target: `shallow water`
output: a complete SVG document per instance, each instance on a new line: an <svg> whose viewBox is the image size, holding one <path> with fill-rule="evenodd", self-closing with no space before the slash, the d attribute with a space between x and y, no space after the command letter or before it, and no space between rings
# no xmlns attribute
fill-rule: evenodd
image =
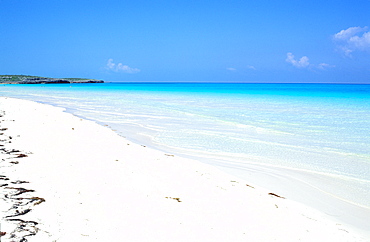
<svg viewBox="0 0 370 242"><path fill-rule="evenodd" d="M316 177L305 183L336 198L370 209L370 85L298 84L212 84L178 83L105 83L107 84L39 85L0 85L0 95L27 99L63 107L75 115L108 125L118 133L136 142L181 155L195 157L206 163L222 167L235 174L248 180L252 179L254 173L265 172L269 169L283 169L304 173L306 177ZM258 179L254 180L258 184Z"/></svg>

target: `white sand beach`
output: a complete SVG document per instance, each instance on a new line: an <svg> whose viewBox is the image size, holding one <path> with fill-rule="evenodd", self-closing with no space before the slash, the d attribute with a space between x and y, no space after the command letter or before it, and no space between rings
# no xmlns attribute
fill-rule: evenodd
<svg viewBox="0 0 370 242"><path fill-rule="evenodd" d="M370 241L370 233L342 223L319 211L282 197L275 193L225 173L213 167L194 160L182 158L172 154L159 151L131 142L115 133L111 129L66 113L64 109L24 100L0 97L1 126L0 187L1 194L0 207L2 241L18 241L26 235L27 241Z"/></svg>

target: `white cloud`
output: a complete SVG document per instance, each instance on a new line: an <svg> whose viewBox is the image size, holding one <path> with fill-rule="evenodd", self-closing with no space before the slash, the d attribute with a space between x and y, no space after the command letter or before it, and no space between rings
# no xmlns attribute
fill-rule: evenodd
<svg viewBox="0 0 370 242"><path fill-rule="evenodd" d="M346 40L350 38L356 34L360 32L362 32L366 30L366 26L365 28L357 27L351 27L345 30L342 30L334 35L334 39L341 40Z"/></svg>
<svg viewBox="0 0 370 242"><path fill-rule="evenodd" d="M238 69L231 67L227 68L225 68L229 71L233 71L234 72L238 70ZM257 70L256 69L255 67L251 65L250 65L245 66L249 69L253 70ZM242 69L245 70L245 68Z"/></svg>
<svg viewBox="0 0 370 242"><path fill-rule="evenodd" d="M132 73L136 73L140 72L140 69L136 68L132 68L126 65L124 65L121 63L116 64L116 63L113 62L113 59L109 59L106 65L106 69L111 71L118 72Z"/></svg>
<svg viewBox="0 0 370 242"><path fill-rule="evenodd" d="M331 65L326 63L321 63L316 67L323 70L324 70L328 68L332 68L336 66L335 65Z"/></svg>
<svg viewBox="0 0 370 242"><path fill-rule="evenodd" d="M312 69L317 68L323 70L334 67L336 66L325 63L321 63L317 65L315 64L310 64L309 62L309 58L306 56L301 57L299 60L296 60L293 54L289 52L287 54L286 62L287 62L298 68L307 68Z"/></svg>
<svg viewBox="0 0 370 242"><path fill-rule="evenodd" d="M333 37L334 41L336 41L338 49L341 51L346 55L351 57L351 53L355 51L370 51L370 32L366 32L367 28L367 27L362 28L360 27L351 27L345 30L342 30L334 35Z"/></svg>
<svg viewBox="0 0 370 242"><path fill-rule="evenodd" d="M287 55L286 62L290 63L294 66L300 68L304 68L309 66L310 65L309 60L310 59L306 56L301 57L299 60L296 60L293 54L289 52Z"/></svg>
<svg viewBox="0 0 370 242"><path fill-rule="evenodd" d="M361 50L365 50L370 49L370 32L365 32L361 37L359 36L354 36L349 39L349 42L358 49Z"/></svg>
<svg viewBox="0 0 370 242"><path fill-rule="evenodd" d="M249 69L256 70L256 68L254 66L250 65L248 65L247 68Z"/></svg>
<svg viewBox="0 0 370 242"><path fill-rule="evenodd" d="M226 70L232 71L236 71L238 69L230 67L225 69L228 69Z"/></svg>

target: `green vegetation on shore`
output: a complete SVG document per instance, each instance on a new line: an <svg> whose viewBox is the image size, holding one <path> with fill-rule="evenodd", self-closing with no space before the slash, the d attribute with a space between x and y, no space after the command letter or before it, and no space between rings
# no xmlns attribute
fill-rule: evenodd
<svg viewBox="0 0 370 242"><path fill-rule="evenodd" d="M82 78L53 78L36 76L24 75L0 75L0 84L38 84L69 83L102 83L105 82L101 80Z"/></svg>

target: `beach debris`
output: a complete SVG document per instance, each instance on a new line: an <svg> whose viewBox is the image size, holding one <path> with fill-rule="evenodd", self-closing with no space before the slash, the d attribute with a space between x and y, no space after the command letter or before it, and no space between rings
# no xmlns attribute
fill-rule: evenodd
<svg viewBox="0 0 370 242"><path fill-rule="evenodd" d="M178 202L182 202L180 199L180 198L166 197L164 198L176 200Z"/></svg>
<svg viewBox="0 0 370 242"><path fill-rule="evenodd" d="M222 190L226 190L224 191L228 190L224 188L219 186L215 186L217 187L221 189Z"/></svg>
<svg viewBox="0 0 370 242"><path fill-rule="evenodd" d="M246 184L247 187L250 187L254 189L256 188L250 185Z"/></svg>
<svg viewBox="0 0 370 242"><path fill-rule="evenodd" d="M17 227L11 232L9 236L12 240L13 241L18 241L25 242L29 241L25 238L31 236L35 236L39 230L36 226L38 223L34 221L27 221L20 219L8 219L8 221L17 223Z"/></svg>
<svg viewBox="0 0 370 242"><path fill-rule="evenodd" d="M13 150L8 150L4 148L0 149L0 150L5 152L5 154L8 154L20 152L19 150L11 149ZM4 141L6 141L5 139Z"/></svg>
<svg viewBox="0 0 370 242"><path fill-rule="evenodd" d="M6 197L10 195L11 196L17 196L27 192L33 192L36 190L27 189L23 188L7 187L4 189L12 189L16 190L16 193L12 194L7 194L5 195Z"/></svg>
<svg viewBox="0 0 370 242"><path fill-rule="evenodd" d="M285 199L285 197L280 196L274 193L268 193L268 195L274 196L280 198Z"/></svg>
<svg viewBox="0 0 370 242"><path fill-rule="evenodd" d="M17 180L13 182L10 183L15 184L17 184L30 183L26 181Z"/></svg>
<svg viewBox="0 0 370 242"><path fill-rule="evenodd" d="M12 224L12 231L0 231L0 237L4 237L5 241L19 241L26 242L28 236L35 236L40 229L36 227L38 223L34 221L29 221L21 219L23 215L29 214L35 206L45 202L45 199L37 196L30 196L35 190L18 186L16 185L29 183L28 181L20 180L14 180L3 173L0 177L0 181L6 181L6 183L0 185L0 192L1 196L0 199L4 200L8 206L8 210L2 207L2 210L6 211L0 219L2 222ZM11 143L12 136L8 136L1 132L3 139L0 140L1 144L0 154L2 155L2 161L4 162L8 159L13 160L8 163L17 164L20 162L13 159L29 157L27 154L33 154L30 152L22 152L16 149L10 149L7 147L7 143ZM4 131L8 128L0 127L0 131Z"/></svg>
<svg viewBox="0 0 370 242"><path fill-rule="evenodd" d="M33 197L29 199L32 200L34 206L37 205L42 204L40 203L47 201L43 198L37 197Z"/></svg>
<svg viewBox="0 0 370 242"><path fill-rule="evenodd" d="M6 217L4 218L13 217L24 215L31 211L31 209L26 209L22 211L17 210L14 212L17 212L13 215L4 216Z"/></svg>
<svg viewBox="0 0 370 242"><path fill-rule="evenodd" d="M170 154L165 154L165 155L170 157L174 157L174 155Z"/></svg>
<svg viewBox="0 0 370 242"><path fill-rule="evenodd" d="M21 158L28 157L28 156L24 154L20 154L15 158Z"/></svg>
<svg viewBox="0 0 370 242"><path fill-rule="evenodd" d="M9 233L9 237L16 241L27 241L26 237L35 235L40 230L35 226L39 223L32 221L28 221L19 219L19 217L27 214L32 211L33 207L40 204L46 200L39 197L29 197L25 196L24 197L25 193L36 192L31 189L22 188L18 187L4 187L9 191L4 196L10 203L11 207L7 212L8 215L4 217L6 221L14 223L16 227L13 231ZM11 183L29 183L27 182L18 180Z"/></svg>
<svg viewBox="0 0 370 242"><path fill-rule="evenodd" d="M39 197L30 197L24 196L26 193L35 192L35 190L18 187L4 187L8 192L4 196L10 203L11 207L7 212L8 215L4 217L8 222L15 223L15 229L9 233L9 238L13 239L13 241L27 241L26 236L34 236L39 230L36 226L38 223L34 221L28 221L19 219L20 216L25 215L32 211L33 207L40 204L46 200ZM30 182L17 180L10 183L17 184L29 183ZM16 219L13 217L17 217Z"/></svg>
<svg viewBox="0 0 370 242"><path fill-rule="evenodd" d="M7 176L1 175L0 176L0 180L9 180L9 178L5 177Z"/></svg>

